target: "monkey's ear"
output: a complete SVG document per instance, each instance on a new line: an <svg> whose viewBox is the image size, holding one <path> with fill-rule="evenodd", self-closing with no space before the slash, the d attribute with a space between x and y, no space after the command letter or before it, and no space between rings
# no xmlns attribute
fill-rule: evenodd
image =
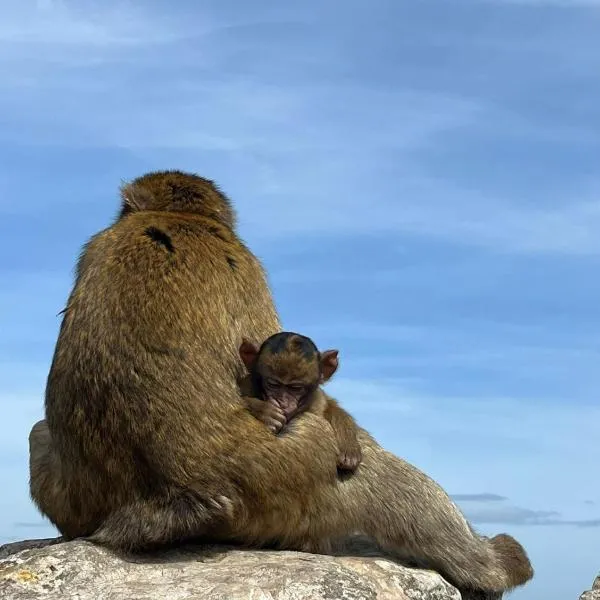
<svg viewBox="0 0 600 600"><path fill-rule="evenodd" d="M321 353L321 383L327 382L333 375L336 371L339 365L338 357L339 351L337 350L326 350Z"/></svg>
<svg viewBox="0 0 600 600"><path fill-rule="evenodd" d="M134 212L138 212L140 210L140 206L136 199L136 195L135 186L130 183L123 183L120 189L120 193L123 206L123 210L128 213Z"/></svg>
<svg viewBox="0 0 600 600"><path fill-rule="evenodd" d="M152 209L154 203L152 193L143 187L134 183L126 183L121 186L120 190L122 202L122 209L125 214Z"/></svg>
<svg viewBox="0 0 600 600"><path fill-rule="evenodd" d="M242 343L239 349L239 354L247 369L250 370L252 369L258 356L258 348L252 343L246 339L243 339Z"/></svg>

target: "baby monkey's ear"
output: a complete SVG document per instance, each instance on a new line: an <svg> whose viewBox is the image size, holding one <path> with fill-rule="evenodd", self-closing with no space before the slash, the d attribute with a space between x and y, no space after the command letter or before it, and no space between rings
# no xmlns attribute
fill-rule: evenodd
<svg viewBox="0 0 600 600"><path fill-rule="evenodd" d="M258 347L246 339L243 339L241 346L240 344L239 353L241 358L247 369L250 371L252 370L255 364L256 360L258 356Z"/></svg>
<svg viewBox="0 0 600 600"><path fill-rule="evenodd" d="M327 350L322 352L320 360L321 370L321 374L320 383L324 383L328 381L333 375L336 371L339 365L338 357L339 351L334 349L335 350Z"/></svg>

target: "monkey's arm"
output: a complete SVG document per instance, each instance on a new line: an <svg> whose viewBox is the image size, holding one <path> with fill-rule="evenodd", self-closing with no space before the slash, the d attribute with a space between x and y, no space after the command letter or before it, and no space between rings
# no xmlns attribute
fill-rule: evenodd
<svg viewBox="0 0 600 600"><path fill-rule="evenodd" d="M283 412L278 406L271 402L248 396L241 396L244 405L253 416L267 426L274 433L278 433L286 423L286 418Z"/></svg>
<svg viewBox="0 0 600 600"><path fill-rule="evenodd" d="M342 409L336 401L329 396L325 395L327 402L323 417L332 425L339 450L338 465L339 469L354 471L362 461L362 453L360 445L358 441L358 428L352 416Z"/></svg>

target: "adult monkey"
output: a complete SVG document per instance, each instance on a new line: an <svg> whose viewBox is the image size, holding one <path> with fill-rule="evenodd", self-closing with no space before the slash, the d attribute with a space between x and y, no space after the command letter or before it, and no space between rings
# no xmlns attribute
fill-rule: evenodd
<svg viewBox="0 0 600 600"><path fill-rule="evenodd" d="M379 447L365 431L359 431L364 461L355 475L342 482L336 477L337 448L328 422L310 414L296 420L287 434L277 437L247 411L240 401L237 383L245 374L237 351L243 337L257 344L281 329L262 267L236 235L234 211L226 198L211 181L178 171L148 173L122 189L122 209L115 223L89 240L79 260L75 284L65 311L46 388L46 420L35 425L30 436L31 496L66 538L85 537L118 549L139 550L198 536L292 549L325 550L331 540L358 530L372 537L387 551L435 569L459 589L498 592L526 583L534 573L523 548L511 536L478 537L441 487L415 468Z"/></svg>

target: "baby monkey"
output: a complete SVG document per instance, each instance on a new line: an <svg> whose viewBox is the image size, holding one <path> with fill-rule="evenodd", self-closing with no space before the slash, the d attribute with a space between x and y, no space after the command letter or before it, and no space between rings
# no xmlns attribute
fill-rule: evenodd
<svg viewBox="0 0 600 600"><path fill-rule="evenodd" d="M354 471L363 459L357 436L357 427L354 419L318 387L330 379L338 368L338 350L319 351L311 338L292 332L280 332L266 339L259 348L247 340L242 341L239 352L248 372L240 386L244 403L250 412L276 434L280 432L290 420L307 411L323 416L332 426L339 450L338 468L347 471Z"/></svg>

